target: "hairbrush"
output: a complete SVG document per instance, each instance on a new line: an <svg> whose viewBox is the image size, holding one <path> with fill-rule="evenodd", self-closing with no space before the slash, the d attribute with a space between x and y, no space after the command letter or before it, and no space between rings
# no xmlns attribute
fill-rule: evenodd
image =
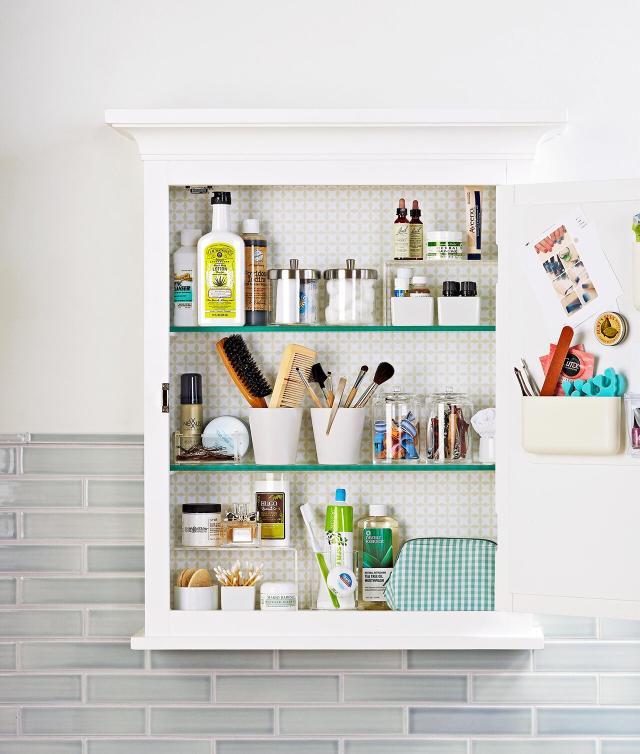
<svg viewBox="0 0 640 754"><path fill-rule="evenodd" d="M272 388L256 364L242 336L235 334L217 341L216 349L224 365L243 396L253 408L267 408L265 397L272 393Z"/></svg>
<svg viewBox="0 0 640 754"><path fill-rule="evenodd" d="M316 356L315 351L296 344L292 344L285 347L269 404L269 408L295 408L299 407L303 399L305 387L297 373L296 368L300 369L307 379Z"/></svg>
<svg viewBox="0 0 640 754"><path fill-rule="evenodd" d="M373 381L367 388L356 403L354 407L362 407L366 406L379 386L393 377L395 371L393 366L387 362L381 362L376 369Z"/></svg>

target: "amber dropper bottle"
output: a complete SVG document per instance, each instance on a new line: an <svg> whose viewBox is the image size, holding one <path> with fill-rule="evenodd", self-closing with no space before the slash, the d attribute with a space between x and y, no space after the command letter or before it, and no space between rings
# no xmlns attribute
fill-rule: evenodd
<svg viewBox="0 0 640 754"><path fill-rule="evenodd" d="M423 224L420 219L421 213L419 206L418 200L413 200L410 212L411 218L409 228L409 253L411 259L423 260L424 243Z"/></svg>
<svg viewBox="0 0 640 754"><path fill-rule="evenodd" d="M393 237L394 259L399 260L403 260L410 259L410 247L409 224L407 217L407 211L404 197L400 198L398 207L396 211L397 216L394 224L393 233Z"/></svg>

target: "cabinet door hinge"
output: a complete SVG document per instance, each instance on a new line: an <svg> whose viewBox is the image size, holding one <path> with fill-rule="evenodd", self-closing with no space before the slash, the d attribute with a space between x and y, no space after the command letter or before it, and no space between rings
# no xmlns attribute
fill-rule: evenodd
<svg viewBox="0 0 640 754"><path fill-rule="evenodd" d="M162 413L169 413L169 389L170 383L162 383Z"/></svg>

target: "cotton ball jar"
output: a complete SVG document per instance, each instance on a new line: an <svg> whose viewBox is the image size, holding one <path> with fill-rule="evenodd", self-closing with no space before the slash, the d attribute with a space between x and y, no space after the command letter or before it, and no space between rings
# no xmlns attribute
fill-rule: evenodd
<svg viewBox="0 0 640 754"><path fill-rule="evenodd" d="M375 324L375 303L377 271L372 269L356 268L354 259L347 259L345 268L328 269L324 273L328 301L325 311L326 324L345 325L358 325Z"/></svg>

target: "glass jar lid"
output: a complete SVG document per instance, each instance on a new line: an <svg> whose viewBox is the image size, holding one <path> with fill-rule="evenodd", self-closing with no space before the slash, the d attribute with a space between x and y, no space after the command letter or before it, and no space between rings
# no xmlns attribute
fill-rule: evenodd
<svg viewBox="0 0 640 754"><path fill-rule="evenodd" d="M454 403L469 402L468 396L464 393L454 391L452 388L448 387L442 392L431 394L430 399L433 402L447 402Z"/></svg>
<svg viewBox="0 0 640 754"><path fill-rule="evenodd" d="M356 268L354 259L346 259L346 268L329 269L324 271L324 279L377 279L378 273L376 269Z"/></svg>
<svg viewBox="0 0 640 754"><path fill-rule="evenodd" d="M300 269L298 259L289 259L289 268L276 268L268 270L268 277L270 280L279 279L302 279L306 280L311 279L318 279L322 276L319 270L307 269Z"/></svg>
<svg viewBox="0 0 640 754"><path fill-rule="evenodd" d="M406 403L419 400L419 396L415 394L406 392L402 392L398 389L395 389L390 392L380 393L377 399L379 402L388 404L393 403Z"/></svg>

